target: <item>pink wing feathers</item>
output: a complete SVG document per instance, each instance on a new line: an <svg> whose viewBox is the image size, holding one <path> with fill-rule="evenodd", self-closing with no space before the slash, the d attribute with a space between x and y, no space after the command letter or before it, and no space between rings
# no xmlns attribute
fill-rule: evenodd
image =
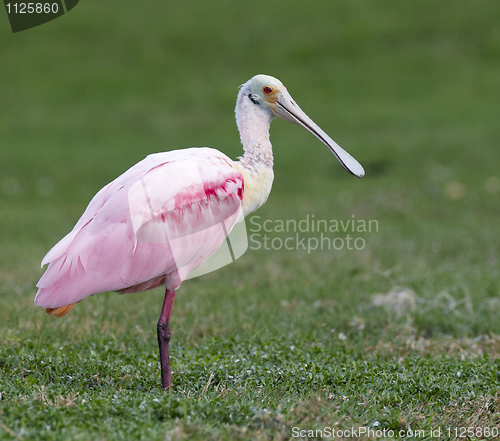
<svg viewBox="0 0 500 441"><path fill-rule="evenodd" d="M50 265L36 286L39 288L34 304L47 308L56 308L77 302L88 296L105 291L135 292L150 289L165 283L171 289L177 289L189 272L196 268L218 249L239 218L244 186L242 174L231 166L232 161L217 150L206 148L193 148L151 155L131 168L97 193L72 231L50 250L41 263Z"/></svg>

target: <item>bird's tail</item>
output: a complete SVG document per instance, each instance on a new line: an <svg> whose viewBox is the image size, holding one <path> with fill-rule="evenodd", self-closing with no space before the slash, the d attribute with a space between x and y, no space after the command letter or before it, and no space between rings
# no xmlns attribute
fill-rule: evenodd
<svg viewBox="0 0 500 441"><path fill-rule="evenodd" d="M68 313L73 307L76 303L72 303L70 304L56 308L46 308L46 314L49 315L53 315L58 318L62 317Z"/></svg>

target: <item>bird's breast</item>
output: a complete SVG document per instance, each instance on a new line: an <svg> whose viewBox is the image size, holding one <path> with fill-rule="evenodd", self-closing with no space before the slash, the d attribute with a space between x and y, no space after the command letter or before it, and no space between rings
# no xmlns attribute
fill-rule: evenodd
<svg viewBox="0 0 500 441"><path fill-rule="evenodd" d="M239 161L234 163L236 169L243 175L244 181L244 189L242 205L243 213L245 217L256 210L266 202L271 190L274 177L273 169L267 165L261 164L253 164L249 167Z"/></svg>

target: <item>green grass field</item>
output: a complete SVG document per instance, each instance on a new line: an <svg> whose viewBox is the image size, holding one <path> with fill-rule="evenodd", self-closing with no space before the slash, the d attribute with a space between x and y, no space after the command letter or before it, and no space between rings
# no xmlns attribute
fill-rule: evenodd
<svg viewBox="0 0 500 441"><path fill-rule="evenodd" d="M40 27L12 35L5 13L0 15L0 439L51 440L274 440L316 438L304 430L358 430L358 439L377 439L385 428L386 439L494 439L500 424L500 171L500 3L496 0L456 1L300 1L202 2L122 2L82 2L65 16ZM173 307L171 354L174 385L171 393L161 392L155 327L163 297L163 290L120 296L111 292L86 299L60 320L32 305L43 255L72 228L95 192L150 153L194 146L214 146L234 158L242 154L233 112L238 86L259 72L279 77L305 112L366 167L366 177L360 180L346 173L325 146L301 128L277 121L270 127L275 156L275 182L269 201L247 223L252 248L234 264L183 284ZM368 232L323 232L330 241L351 234L360 249L286 249L278 245L288 238L314 244L322 232L256 231L264 226L313 218L318 221L376 221Z"/></svg>

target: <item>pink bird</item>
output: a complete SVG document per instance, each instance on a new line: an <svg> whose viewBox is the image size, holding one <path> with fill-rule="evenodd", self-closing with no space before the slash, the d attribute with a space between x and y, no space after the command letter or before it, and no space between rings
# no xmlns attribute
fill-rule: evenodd
<svg viewBox="0 0 500 441"><path fill-rule="evenodd" d="M112 291L123 293L141 292L165 284L165 296L157 328L160 357L162 388L167 390L172 384L169 354L170 329L169 324L175 295L182 282L220 247L235 224L264 204L269 196L273 180L273 154L269 136L270 123L274 117L303 126L329 147L346 170L358 177L364 176L364 168L314 123L298 106L280 81L267 75L256 75L240 87L235 112L244 154L240 161L234 161L219 151L209 148L195 148L152 154L131 168L97 193L71 232L53 247L43 259L42 266L50 264L39 281L35 305L46 308L46 313L61 317L68 313L77 302L97 293Z"/></svg>

